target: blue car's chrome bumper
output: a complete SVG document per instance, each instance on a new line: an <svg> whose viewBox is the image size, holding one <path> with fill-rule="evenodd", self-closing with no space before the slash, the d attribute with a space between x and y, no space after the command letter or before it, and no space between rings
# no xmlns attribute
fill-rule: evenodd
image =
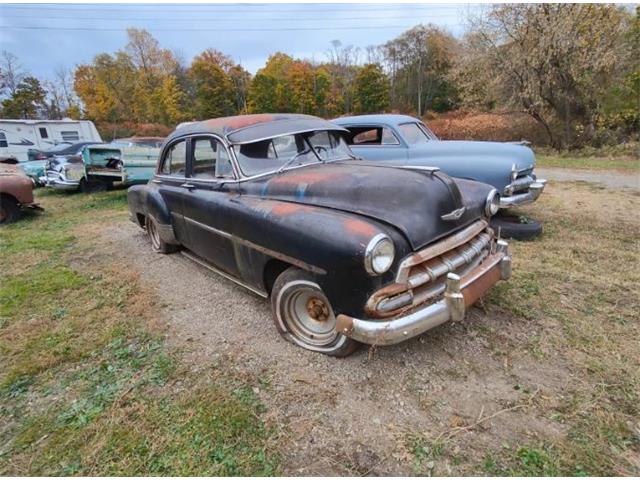
<svg viewBox="0 0 640 480"><path fill-rule="evenodd" d="M547 182L547 180L539 179L530 184L528 191L522 193L518 193L508 196L500 196L500 208L507 208L515 206L525 205L536 201L544 189Z"/></svg>

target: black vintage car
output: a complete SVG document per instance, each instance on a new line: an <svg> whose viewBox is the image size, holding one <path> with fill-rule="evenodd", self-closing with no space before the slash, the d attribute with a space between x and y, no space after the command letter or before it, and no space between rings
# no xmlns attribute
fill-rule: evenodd
<svg viewBox="0 0 640 480"><path fill-rule="evenodd" d="M382 345L398 343L445 322L462 320L466 310L497 281L510 277L511 263L507 243L495 238L487 219L499 209L496 193L489 185L466 180L455 180L435 168L382 166L355 158L344 141L343 128L309 115L267 114L213 119L178 128L163 144L155 177L146 185L131 187L127 193L131 220L147 230L154 250L167 254L182 248L184 255L271 300L275 325L285 338L305 348L335 356L349 355L359 343Z"/></svg>

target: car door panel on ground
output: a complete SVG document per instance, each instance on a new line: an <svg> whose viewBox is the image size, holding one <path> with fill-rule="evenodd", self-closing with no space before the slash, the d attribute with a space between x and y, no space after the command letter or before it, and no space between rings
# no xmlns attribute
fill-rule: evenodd
<svg viewBox="0 0 640 480"><path fill-rule="evenodd" d="M395 164L405 164L407 160L407 149L390 128L377 125L361 125L363 126L348 127L350 131L349 138L349 144L353 152L357 155L369 160Z"/></svg>
<svg viewBox="0 0 640 480"><path fill-rule="evenodd" d="M183 214L189 242L189 249L215 266L237 277L238 271L229 221L228 205L236 189L235 182L228 182L234 179L229 153L221 142L213 136L191 137L189 160L189 173L183 195Z"/></svg>

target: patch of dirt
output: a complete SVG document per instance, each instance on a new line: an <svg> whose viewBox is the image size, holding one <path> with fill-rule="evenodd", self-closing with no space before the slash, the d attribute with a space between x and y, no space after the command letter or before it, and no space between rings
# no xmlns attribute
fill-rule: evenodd
<svg viewBox="0 0 640 480"><path fill-rule="evenodd" d="M640 190L640 173L632 172L625 173L608 170L595 171L578 169L559 168L547 167L541 168L537 167L535 172L538 177L550 180L566 182L583 182L602 185L608 188L617 189L624 188Z"/></svg>
<svg viewBox="0 0 640 480"><path fill-rule="evenodd" d="M160 297L159 319L168 323L168 342L184 353L185 361L195 369L224 368L248 379L267 408L266 419L281 428L277 441L283 456L283 475L411 475L417 472L407 437L435 439L456 428L475 425L479 418L505 411L476 426L456 433L456 451L465 458L463 464L455 467L457 474L478 465L487 449L562 434L562 425L546 418L546 408L560 397L571 375L563 358L556 356L544 361L534 360L527 348L533 327L528 321L511 317L495 309L474 308L465 323L449 323L400 345L372 350L365 348L342 360L302 350L281 338L272 323L269 302L178 255L153 254L144 231L124 219L97 232L101 249L83 253L83 263L112 262L139 274L144 283ZM453 472L447 460L436 460L435 471L442 475Z"/></svg>

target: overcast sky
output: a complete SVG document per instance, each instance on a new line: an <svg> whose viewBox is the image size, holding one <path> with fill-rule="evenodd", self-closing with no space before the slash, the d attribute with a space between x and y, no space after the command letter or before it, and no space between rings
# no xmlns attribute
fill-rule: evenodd
<svg viewBox="0 0 640 480"><path fill-rule="evenodd" d="M415 25L431 23L443 27L457 36L462 35L467 14L477 9L478 5L454 4L388 4L161 4L4 4L0 5L0 47L16 55L25 70L41 78L51 78L56 66L71 66L90 61L97 54L103 52L112 53L126 45L126 27L146 28L157 38L163 47L180 53L187 61L206 48L213 47L229 55L253 73L264 64L269 54L279 51L301 58L324 61L331 41L337 39L344 45L363 47L384 43Z"/></svg>

